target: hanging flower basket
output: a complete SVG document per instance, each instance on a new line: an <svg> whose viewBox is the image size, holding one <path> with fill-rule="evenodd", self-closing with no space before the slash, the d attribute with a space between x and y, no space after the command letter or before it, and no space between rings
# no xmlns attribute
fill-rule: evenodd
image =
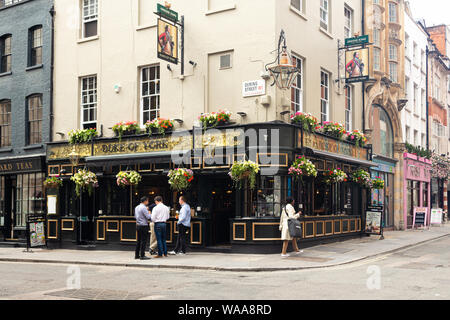
<svg viewBox="0 0 450 320"><path fill-rule="evenodd" d="M170 171L168 175L169 179L169 183L172 189L176 191L183 191L189 188L194 178L194 174L192 170L183 168L176 168L178 169L170 170Z"/></svg>
<svg viewBox="0 0 450 320"><path fill-rule="evenodd" d="M116 136L121 140L123 136L139 134L140 132L140 128L137 122L135 121L131 121L129 122L120 122L116 124L112 127L112 129Z"/></svg>
<svg viewBox="0 0 450 320"><path fill-rule="evenodd" d="M346 173L343 170L339 169L335 169L330 171L325 172L324 176L325 178L325 183L330 185L336 183L341 183L347 181L348 177Z"/></svg>
<svg viewBox="0 0 450 320"><path fill-rule="evenodd" d="M383 190L385 186L385 181L383 180L379 177L378 177L372 180L372 189L377 190Z"/></svg>
<svg viewBox="0 0 450 320"><path fill-rule="evenodd" d="M218 126L229 124L232 113L228 111L219 111L218 113L216 112L202 114L199 118L199 119L202 124L203 129L214 128Z"/></svg>
<svg viewBox="0 0 450 320"><path fill-rule="evenodd" d="M254 162L250 161L239 161L234 163L230 170L229 175L233 181L236 188L241 189L243 185L244 181L249 181L251 190L255 189L256 185L256 175L260 172L260 168L258 164Z"/></svg>
<svg viewBox="0 0 450 320"><path fill-rule="evenodd" d="M58 189L62 186L63 182L61 178L54 176L56 177L48 177L44 182L44 184L45 188L50 189Z"/></svg>
<svg viewBox="0 0 450 320"><path fill-rule="evenodd" d="M301 124L304 130L310 132L315 132L319 122L317 118L316 118L309 113L306 113L298 112L291 116L291 122L295 124Z"/></svg>
<svg viewBox="0 0 450 320"><path fill-rule="evenodd" d="M289 175L293 176L296 180L301 179L304 177L317 177L317 170L314 164L303 156L300 156L295 160L291 166L288 171Z"/></svg>
<svg viewBox="0 0 450 320"><path fill-rule="evenodd" d="M148 121L145 125L146 125L147 133L148 131L149 135L154 134L161 134L163 135L167 133L172 131L174 127L174 124L172 120L171 120L159 118L152 121Z"/></svg>
<svg viewBox="0 0 450 320"><path fill-rule="evenodd" d="M80 170L70 179L74 182L76 186L76 193L78 197L80 197L83 191L88 191L89 195L90 196L91 196L94 189L98 187L98 180L96 174L90 171L83 169L85 170Z"/></svg>
<svg viewBox="0 0 450 320"><path fill-rule="evenodd" d="M68 135L69 137L69 144L73 145L91 142L94 138L98 136L98 131L95 129L84 129L80 130L74 130L70 131Z"/></svg>
<svg viewBox="0 0 450 320"><path fill-rule="evenodd" d="M369 188L370 190L373 186L373 183L369 173L367 171L360 169L352 173L352 181L356 183L357 183L365 188Z"/></svg>
<svg viewBox="0 0 450 320"><path fill-rule="evenodd" d="M356 144L356 146L360 147L364 147L365 146L367 142L367 138L366 137L363 133L358 130L355 130L351 132L347 132L347 140Z"/></svg>
<svg viewBox="0 0 450 320"><path fill-rule="evenodd" d="M320 129L323 133L327 135L335 138L341 140L346 132L344 126L336 122L337 123L329 122L324 122L322 127L317 128Z"/></svg>
<svg viewBox="0 0 450 320"><path fill-rule="evenodd" d="M139 184L141 182L142 178L142 177L138 172L134 171L120 171L116 176L117 181L117 185L120 187L134 186Z"/></svg>

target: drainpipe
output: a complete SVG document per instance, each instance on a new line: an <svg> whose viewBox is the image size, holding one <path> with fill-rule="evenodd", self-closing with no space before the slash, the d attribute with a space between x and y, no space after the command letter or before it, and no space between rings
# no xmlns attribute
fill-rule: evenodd
<svg viewBox="0 0 450 320"><path fill-rule="evenodd" d="M365 125L365 82L362 82L362 105L363 103L362 110L362 130L365 135L366 130ZM362 29L362 35L365 35L365 0L361 0L362 12L362 26L361 31Z"/></svg>
<svg viewBox="0 0 450 320"><path fill-rule="evenodd" d="M427 44L426 51L426 132L426 147L428 151L430 148L429 126L429 57L430 53L428 45Z"/></svg>
<svg viewBox="0 0 450 320"><path fill-rule="evenodd" d="M54 7L53 5L49 12L51 16L51 54L50 77L50 103L49 108L50 106L49 115L49 142L53 142L53 121L54 113L53 115L54 103L54 98L53 96L54 90L54 46L55 30L54 21L56 12L55 11Z"/></svg>

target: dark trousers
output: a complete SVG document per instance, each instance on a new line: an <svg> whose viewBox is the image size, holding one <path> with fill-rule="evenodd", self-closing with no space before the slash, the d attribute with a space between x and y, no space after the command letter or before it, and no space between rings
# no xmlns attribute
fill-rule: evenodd
<svg viewBox="0 0 450 320"><path fill-rule="evenodd" d="M138 224L137 229L137 241L135 255L136 258L145 256L145 254L147 242L149 235L149 226L139 226Z"/></svg>
<svg viewBox="0 0 450 320"><path fill-rule="evenodd" d="M177 253L182 252L182 253L186 253L186 232L189 228L181 224L179 224L178 227L179 232L178 235L175 250L173 250Z"/></svg>
<svg viewBox="0 0 450 320"><path fill-rule="evenodd" d="M164 222L158 222L160 223L155 223L155 231L157 239L158 247L158 255L161 256L167 256L167 252L166 233L166 223Z"/></svg>

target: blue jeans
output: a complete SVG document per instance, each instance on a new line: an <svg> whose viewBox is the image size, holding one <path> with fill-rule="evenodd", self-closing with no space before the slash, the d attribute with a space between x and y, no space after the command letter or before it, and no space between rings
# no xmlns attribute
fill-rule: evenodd
<svg viewBox="0 0 450 320"><path fill-rule="evenodd" d="M160 223L155 223L155 227L154 228L157 240L158 248L158 255L161 256L167 256L167 252L166 233L166 223L162 222L158 222Z"/></svg>

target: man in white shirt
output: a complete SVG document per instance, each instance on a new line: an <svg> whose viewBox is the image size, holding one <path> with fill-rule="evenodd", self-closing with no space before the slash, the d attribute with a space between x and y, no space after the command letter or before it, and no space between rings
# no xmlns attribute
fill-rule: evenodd
<svg viewBox="0 0 450 320"><path fill-rule="evenodd" d="M163 200L161 196L155 197L155 203L157 205L153 208L151 218L155 225L154 229L156 234L158 245L158 255L153 258L162 258L163 256L167 257L166 229L166 222L170 217L170 211L168 207L163 204Z"/></svg>

